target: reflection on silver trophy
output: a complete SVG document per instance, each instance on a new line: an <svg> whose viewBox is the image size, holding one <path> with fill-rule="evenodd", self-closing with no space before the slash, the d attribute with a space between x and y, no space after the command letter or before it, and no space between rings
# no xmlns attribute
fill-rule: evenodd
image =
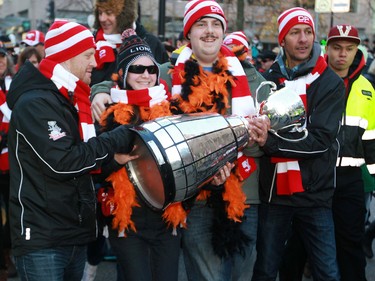
<svg viewBox="0 0 375 281"><path fill-rule="evenodd" d="M306 118L306 111L303 103L300 97L293 89L286 87L276 91L276 84L271 81L263 81L256 90L256 97L258 97L258 92L264 85L271 85L271 91L267 99L260 102L256 99L257 103L258 111L260 115L265 115L270 119L271 127L270 132L284 140L292 142L297 142L307 138L308 132L305 126ZM294 139L289 139L280 135L281 132L294 132L305 133L302 137Z"/></svg>
<svg viewBox="0 0 375 281"><path fill-rule="evenodd" d="M141 198L153 209L162 210L171 203L183 201L193 196L198 192L200 187L212 179L215 174L228 162L234 162L237 158L238 151L242 150L247 144L249 137L247 128L248 124L245 118L237 116L224 116L217 114L198 113L158 118L144 123L133 129L136 133L135 143L136 147L133 153L139 155L137 159L130 161L127 165L129 175Z"/></svg>

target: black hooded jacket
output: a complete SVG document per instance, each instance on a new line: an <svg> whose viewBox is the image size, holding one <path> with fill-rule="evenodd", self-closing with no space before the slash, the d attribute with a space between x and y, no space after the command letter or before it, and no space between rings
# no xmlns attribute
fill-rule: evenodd
<svg viewBox="0 0 375 281"><path fill-rule="evenodd" d="M263 202L298 207L330 207L335 184L335 167L338 154L338 147L337 136L344 107L344 83L328 66L316 80L310 84L306 91L307 106L306 127L308 131L307 139L297 142L288 142L269 133L267 141L263 148L265 155L261 160L260 169L260 197ZM304 192L295 193L291 195L276 195L275 164L271 162L271 157L297 159L299 164ZM280 89L285 86L279 82L283 79L292 81L311 72L316 64L321 50L319 44L315 42L312 54L309 60L292 69L288 69L284 64L285 58L281 52L265 76L266 80L274 81ZM290 139L295 138L294 133L286 133L284 136Z"/></svg>
<svg viewBox="0 0 375 281"><path fill-rule="evenodd" d="M137 35L145 41L150 47L154 56L155 60L160 64L162 64L168 61L169 59L168 55L163 44L159 39L159 38L154 35L151 33L149 33L139 21L137 21L136 26L136 31Z"/></svg>
<svg viewBox="0 0 375 281"><path fill-rule="evenodd" d="M77 110L58 90L54 83L41 74L31 63L27 63L20 70L14 78L7 96L7 102L12 112L8 138L11 176L9 210L13 252L15 256L22 255L37 250L54 247L86 244L96 238L96 199L90 171L107 164L114 164L113 156L115 151L124 152L129 152L131 139L127 127L121 126L115 130L90 139L87 143L82 141L80 136Z"/></svg>

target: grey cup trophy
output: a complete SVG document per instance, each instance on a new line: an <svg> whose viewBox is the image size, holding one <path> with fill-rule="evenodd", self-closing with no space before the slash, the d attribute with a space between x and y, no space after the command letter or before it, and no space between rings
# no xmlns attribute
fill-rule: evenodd
<svg viewBox="0 0 375 281"><path fill-rule="evenodd" d="M306 118L306 111L303 103L299 95L292 89L287 87L277 90L276 84L271 81L263 81L258 87L256 91L256 101L259 115L265 115L270 119L271 127L269 132L284 140L291 142L297 142L307 138L308 132L305 126ZM257 100L259 90L266 85L270 85L271 89L268 97L264 100L260 102ZM289 139L284 137L279 134L281 132L294 132L305 133L302 137L295 139Z"/></svg>
<svg viewBox="0 0 375 281"><path fill-rule="evenodd" d="M247 145L249 137L247 128L248 124L245 118L238 116L223 116L219 114L196 113L158 118L144 123L133 129L136 134L135 142L136 148L133 153L139 155L138 158L127 163L128 174L141 198L150 207L157 210L165 209L170 203L180 202L193 196L198 192L200 187L212 179L215 174L228 162L234 162L237 158L238 151L242 150Z"/></svg>

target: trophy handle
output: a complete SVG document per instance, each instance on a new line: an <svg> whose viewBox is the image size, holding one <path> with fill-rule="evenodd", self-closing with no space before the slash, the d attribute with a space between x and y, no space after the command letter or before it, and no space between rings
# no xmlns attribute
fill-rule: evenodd
<svg viewBox="0 0 375 281"><path fill-rule="evenodd" d="M256 90L255 94L255 98L256 108L259 115L260 105L263 101L261 102L258 101L258 93L261 88L267 85L269 85L271 86L270 89L271 90L269 94L270 95L274 93L277 89L277 87L275 83L271 81L264 81L260 83Z"/></svg>
<svg viewBox="0 0 375 281"><path fill-rule="evenodd" d="M306 128L303 128L302 131L304 132L304 136L300 137L302 138L296 139L290 139L280 136L275 130L271 129L268 131L270 132L277 136L278 137L286 141L293 142L298 142L303 140L308 136L308 132Z"/></svg>

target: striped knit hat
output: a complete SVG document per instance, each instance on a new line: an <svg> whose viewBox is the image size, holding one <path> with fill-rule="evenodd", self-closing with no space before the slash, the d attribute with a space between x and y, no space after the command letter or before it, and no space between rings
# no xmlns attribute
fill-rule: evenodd
<svg viewBox="0 0 375 281"><path fill-rule="evenodd" d="M46 35L45 44L45 48L46 58L59 63L66 61L91 48L95 49L95 45L94 38L92 34L87 28L82 25L78 24L74 22L64 21L55 21L51 26Z"/></svg>
<svg viewBox="0 0 375 281"><path fill-rule="evenodd" d="M223 10L217 2L212 0L192 0L187 3L185 7L184 18L183 22L184 26L183 31L185 37L187 38L187 34L188 34L190 30L192 25L198 20L203 17L212 17L220 20L223 26L224 32L226 31L227 23Z"/></svg>
<svg viewBox="0 0 375 281"><path fill-rule="evenodd" d="M302 8L298 7L294 7L285 11L278 17L278 21L279 31L278 41L280 45L286 35L292 27L298 24L304 24L309 25L312 29L315 37L315 31L314 22L312 17L310 13L306 10Z"/></svg>
<svg viewBox="0 0 375 281"><path fill-rule="evenodd" d="M159 66L154 57L150 47L145 41L136 34L135 30L131 29L126 29L122 34L123 39L123 43L118 52L117 61L117 69L116 69L122 79L118 82L122 82L123 84L119 83L120 87L126 87L126 79L128 74L128 70L131 65L139 58L143 56L149 57L158 68L157 79L159 85L159 76L160 72L159 70Z"/></svg>
<svg viewBox="0 0 375 281"><path fill-rule="evenodd" d="M247 38L243 31L237 31L229 34L224 38L223 44L226 45L244 45L245 47L245 49L246 53L249 49L249 46Z"/></svg>

